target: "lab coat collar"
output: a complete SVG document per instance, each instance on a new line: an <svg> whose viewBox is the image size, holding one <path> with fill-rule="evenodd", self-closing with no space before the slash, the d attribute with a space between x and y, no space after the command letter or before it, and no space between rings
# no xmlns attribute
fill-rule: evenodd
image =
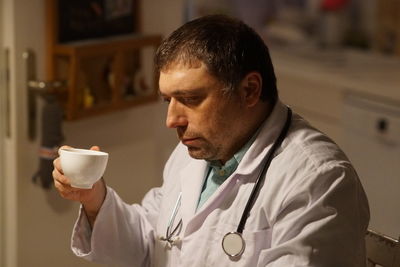
<svg viewBox="0 0 400 267"><path fill-rule="evenodd" d="M259 166L263 159L271 148L278 137L286 121L287 113L287 106L278 100L273 109L271 113L265 121L261 127L260 131L256 139L250 147L246 154L245 154L236 171L236 173L241 175L246 176L253 173Z"/></svg>
<svg viewBox="0 0 400 267"><path fill-rule="evenodd" d="M203 183L204 183L205 173L207 166L207 162L203 160L191 160L187 166L181 170L179 174L180 178L181 189L182 195L181 208L181 212L182 220L187 224L193 217L196 211L197 206Z"/></svg>

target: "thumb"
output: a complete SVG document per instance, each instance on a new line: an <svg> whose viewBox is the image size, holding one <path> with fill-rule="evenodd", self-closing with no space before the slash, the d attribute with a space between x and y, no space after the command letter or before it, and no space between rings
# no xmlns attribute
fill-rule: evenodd
<svg viewBox="0 0 400 267"><path fill-rule="evenodd" d="M100 147L98 146L93 146L89 149L91 150L100 151Z"/></svg>

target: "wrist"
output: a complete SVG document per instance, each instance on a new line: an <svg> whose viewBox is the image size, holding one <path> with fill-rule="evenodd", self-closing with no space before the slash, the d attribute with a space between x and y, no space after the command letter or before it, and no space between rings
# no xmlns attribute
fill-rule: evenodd
<svg viewBox="0 0 400 267"><path fill-rule="evenodd" d="M93 189L92 194L88 195L87 199L84 199L81 203L85 212L86 215L91 223L94 222L95 219L106 197L107 191L105 183L103 179L102 179L97 183L95 184Z"/></svg>

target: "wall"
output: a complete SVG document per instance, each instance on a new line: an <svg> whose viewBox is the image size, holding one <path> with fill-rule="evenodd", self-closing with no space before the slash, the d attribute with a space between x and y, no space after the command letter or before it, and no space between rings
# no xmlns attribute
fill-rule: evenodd
<svg viewBox="0 0 400 267"><path fill-rule="evenodd" d="M168 155L177 142L174 132L165 128L164 123L165 108L163 103L158 102L146 106L80 121L64 123L64 131L66 138L65 143L73 146L88 147L95 144L110 153L110 162L105 175L107 183L116 189L124 200L128 202L138 202L150 187L160 185L162 167ZM78 205L62 199L56 194L55 190L45 191L31 183L31 175L36 171L38 164L36 152L39 143L31 143L26 140L26 126L20 125L17 132L19 141L17 147L17 151L20 156L17 160L17 177L15 195L16 215L11 217L16 221L17 248L16 253L17 265L13 259L12 250L7 255L9 259L7 267L20 266L44 267L49 266L94 266L73 256L69 248L71 229L77 214ZM157 0L142 1L142 27L144 31L167 34L182 22L182 0L165 1ZM38 40L34 44L37 53L43 55L44 49L43 35L44 23L44 1L37 1L17 0L16 6L26 11L30 9L36 11L35 15L36 21L32 21L32 16L25 18L23 13L16 19L17 27L30 26L30 31L36 35L24 36L16 36L20 40L34 38ZM16 89L14 97L21 98L16 101L14 123L19 120L26 121L24 105L26 99L23 76L15 77ZM39 77L44 77L43 68L39 72ZM26 47L15 47L19 51L23 51ZM16 57L14 61L20 64L20 58ZM40 57L39 62L43 66L44 59ZM8 224L11 231L11 220Z"/></svg>

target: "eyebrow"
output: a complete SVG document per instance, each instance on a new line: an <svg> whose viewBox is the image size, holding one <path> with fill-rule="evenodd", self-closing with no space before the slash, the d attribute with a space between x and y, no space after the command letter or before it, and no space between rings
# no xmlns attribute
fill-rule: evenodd
<svg viewBox="0 0 400 267"><path fill-rule="evenodd" d="M204 88L195 88L197 89L183 90L179 90L179 89L174 91L170 94L167 96L178 96L178 97L194 95L199 94L204 92ZM161 96L166 96L168 95L164 94L159 90L158 89L158 94Z"/></svg>

